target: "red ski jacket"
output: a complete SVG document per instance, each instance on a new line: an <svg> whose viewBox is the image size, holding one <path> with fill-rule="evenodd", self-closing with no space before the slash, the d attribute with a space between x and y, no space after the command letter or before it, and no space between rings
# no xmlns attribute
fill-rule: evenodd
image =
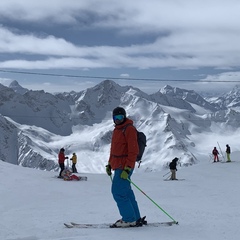
<svg viewBox="0 0 240 240"><path fill-rule="evenodd" d="M133 124L133 121L127 118L124 124L119 125L115 125L115 128L112 135L111 147L110 152L109 163L111 166L112 170L119 169L124 169L124 167L129 167L133 169L135 166L136 159L139 151L137 139L137 132L135 128L132 124ZM126 128L126 125L130 125L128 126Z"/></svg>
<svg viewBox="0 0 240 240"><path fill-rule="evenodd" d="M62 152L60 151L58 155L58 162L60 163L64 163L64 162L66 158L64 152Z"/></svg>

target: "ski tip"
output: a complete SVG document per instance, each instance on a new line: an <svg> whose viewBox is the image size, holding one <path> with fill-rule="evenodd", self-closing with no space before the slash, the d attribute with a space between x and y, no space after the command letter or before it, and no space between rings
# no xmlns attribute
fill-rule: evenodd
<svg viewBox="0 0 240 240"><path fill-rule="evenodd" d="M65 223L64 222L64 226L68 228L73 228L73 226L69 224Z"/></svg>

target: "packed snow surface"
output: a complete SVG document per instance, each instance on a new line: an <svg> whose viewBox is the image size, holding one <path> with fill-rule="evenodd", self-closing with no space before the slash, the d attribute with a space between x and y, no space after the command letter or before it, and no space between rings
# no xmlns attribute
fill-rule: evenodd
<svg viewBox="0 0 240 240"><path fill-rule="evenodd" d="M68 229L64 227L63 222L94 223L112 223L120 218L118 210L110 192L111 186L111 179L105 174L79 173L88 177L88 181L70 182L56 178L57 173L38 170L23 167L0 161L0 173L2 177L0 187L1 202L0 209L1 220L0 225L0 239L9 240L76 240L83 239L100 240L113 239L117 240L130 239L144 240L149 239L180 240L210 240L214 239L221 240L238 240L240 236L240 230L239 226L240 218L239 206L240 192L239 184L240 176L240 153L235 151L232 155L232 163L213 163L208 156L195 165L187 167L178 166L177 177L184 181L165 181L163 175L168 174L168 169L157 172L144 172L136 171L131 180L146 194L174 219L179 222L179 225L155 227L148 227L121 229ZM132 185L138 202L142 216L146 215L149 222L158 222L172 220L164 213L140 191Z"/></svg>

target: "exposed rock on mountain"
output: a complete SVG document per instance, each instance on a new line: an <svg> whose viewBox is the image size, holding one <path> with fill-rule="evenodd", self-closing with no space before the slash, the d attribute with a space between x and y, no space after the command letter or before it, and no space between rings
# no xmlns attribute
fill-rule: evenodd
<svg viewBox="0 0 240 240"><path fill-rule="evenodd" d="M87 171L103 172L108 156L112 129L113 131L112 110L117 106L121 106L126 109L128 117L134 120L134 123L138 130L143 131L147 137L147 145L141 169L148 171L154 171L165 166L170 159L178 156L183 164L191 164L198 161L194 154L197 153L197 147L194 141L195 134L214 131L219 127L219 130L229 128L233 129L238 128L240 114L237 110L240 93L238 88L220 98L212 98L208 101L195 92L183 89L166 86L155 93L150 95L130 86L121 86L110 80L106 80L93 87L80 92L75 92L52 94L41 91L28 91L24 93L0 85L0 136L1 151L0 156L2 160L28 167L50 170L58 169L57 156L60 147L66 147L66 154L77 153L83 164L82 168ZM96 169L87 169L87 161L96 162ZM16 82L17 89L22 89Z"/></svg>

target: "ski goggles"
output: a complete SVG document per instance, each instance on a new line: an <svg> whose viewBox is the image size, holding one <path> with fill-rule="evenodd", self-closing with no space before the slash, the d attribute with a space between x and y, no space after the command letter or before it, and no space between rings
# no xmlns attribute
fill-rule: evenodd
<svg viewBox="0 0 240 240"><path fill-rule="evenodd" d="M124 119L124 115L114 115L113 118L114 121L119 120L120 120L120 121Z"/></svg>

